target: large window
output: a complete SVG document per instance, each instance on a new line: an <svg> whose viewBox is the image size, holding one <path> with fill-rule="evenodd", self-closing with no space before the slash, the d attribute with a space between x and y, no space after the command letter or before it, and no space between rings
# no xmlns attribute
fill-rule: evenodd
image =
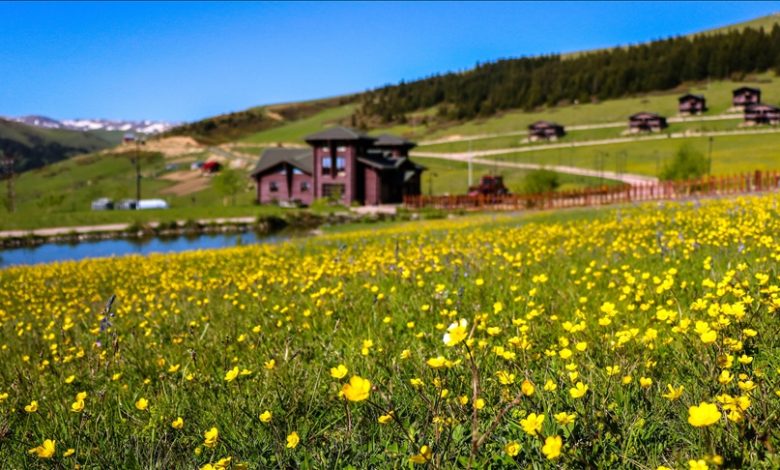
<svg viewBox="0 0 780 470"><path fill-rule="evenodd" d="M336 170L338 175L342 176L345 174L346 170L346 158L343 156L337 156L336 159Z"/></svg>
<svg viewBox="0 0 780 470"><path fill-rule="evenodd" d="M322 172L320 172L324 175L329 175L331 172L332 163L332 159L330 155L326 155L322 157Z"/></svg>

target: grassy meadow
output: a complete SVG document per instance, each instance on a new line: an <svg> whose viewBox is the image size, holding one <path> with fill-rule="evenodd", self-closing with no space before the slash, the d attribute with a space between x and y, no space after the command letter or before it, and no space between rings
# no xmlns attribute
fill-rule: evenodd
<svg viewBox="0 0 780 470"><path fill-rule="evenodd" d="M780 303L777 267L778 195L516 216L481 215L450 220L421 221L268 245L174 254L62 263L0 270L0 440L0 460L9 468L122 468L499 468L775 468L780 467L778 413L780 406Z"/></svg>

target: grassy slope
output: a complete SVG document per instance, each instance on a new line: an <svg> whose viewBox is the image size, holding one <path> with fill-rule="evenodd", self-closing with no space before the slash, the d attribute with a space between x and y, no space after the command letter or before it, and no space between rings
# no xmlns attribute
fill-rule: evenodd
<svg viewBox="0 0 780 470"><path fill-rule="evenodd" d="M468 165L464 162L430 159L418 159L418 162L426 167L427 171L423 173L422 182L422 192L427 195L432 190L432 194L466 194L468 187ZM491 166L474 164L473 169L473 184L477 184L481 175L496 172L504 177L504 182L511 192L518 193L522 191L525 176L528 172L524 170L511 168L495 168ZM559 190L565 190L574 189L603 184L616 184L612 181L564 174L559 174L559 180L561 184Z"/></svg>
<svg viewBox="0 0 780 470"><path fill-rule="evenodd" d="M130 154L109 154L104 155L85 155L54 164L44 168L23 173L16 181L17 211L13 214L6 213L4 194L0 198L3 203L0 209L0 229L124 222L142 220L253 215L258 211L252 200L254 193L248 180L246 189L237 197L235 208L226 208L221 197L210 186L200 192L180 197L160 194L161 190L172 185L171 181L162 179L166 162L160 157L149 153L142 161L142 198L163 197L175 208L169 211L113 212L90 212L90 202L99 197L109 197L113 199L132 198L135 194L135 173Z"/></svg>
<svg viewBox="0 0 780 470"><path fill-rule="evenodd" d="M302 142L305 136L318 131L332 124L350 116L355 108L355 104L348 104L325 110L308 117L277 127L249 135L239 141L247 143Z"/></svg>
<svg viewBox="0 0 780 470"><path fill-rule="evenodd" d="M7 121L0 119L0 149L7 154L12 155L20 159L16 168L26 169L39 167L45 164L55 162L76 155L103 149L113 146L118 142L115 133L97 132L86 132L39 128L15 122Z"/></svg>
<svg viewBox="0 0 780 470"><path fill-rule="evenodd" d="M708 139L703 137L614 144L595 147L568 148L506 155L494 158L513 161L555 165L559 164L593 168L598 168L600 155L603 157L605 170L615 171L618 163L625 161L624 171L649 175L656 175L666 162L670 161L683 143L688 143L704 155L708 155ZM727 136L714 138L712 157L713 161L712 174L720 175L757 170L780 170L780 133L767 135ZM430 159L421 160L426 165Z"/></svg>

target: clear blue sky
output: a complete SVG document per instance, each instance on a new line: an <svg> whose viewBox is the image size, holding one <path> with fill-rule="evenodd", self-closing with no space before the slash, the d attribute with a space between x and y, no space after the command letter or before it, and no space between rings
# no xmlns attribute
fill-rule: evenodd
<svg viewBox="0 0 780 470"><path fill-rule="evenodd" d="M440 72L467 69L479 61L546 53L572 51L639 42L716 27L780 11L780 2L644 3L234 3L4 3L0 3L0 115L42 114L61 119L81 117L187 121L257 105L339 95Z"/></svg>

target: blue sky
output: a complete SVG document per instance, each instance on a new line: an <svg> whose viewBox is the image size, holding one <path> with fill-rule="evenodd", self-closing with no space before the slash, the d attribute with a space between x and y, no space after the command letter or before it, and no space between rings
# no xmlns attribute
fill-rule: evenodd
<svg viewBox="0 0 780 470"><path fill-rule="evenodd" d="M61 119L81 117L187 121L262 104L300 100L344 94L435 73L470 68L476 63L506 57L581 50L645 41L720 26L780 11L780 2L597 3L243 3L90 3L0 3L0 115L42 114Z"/></svg>

